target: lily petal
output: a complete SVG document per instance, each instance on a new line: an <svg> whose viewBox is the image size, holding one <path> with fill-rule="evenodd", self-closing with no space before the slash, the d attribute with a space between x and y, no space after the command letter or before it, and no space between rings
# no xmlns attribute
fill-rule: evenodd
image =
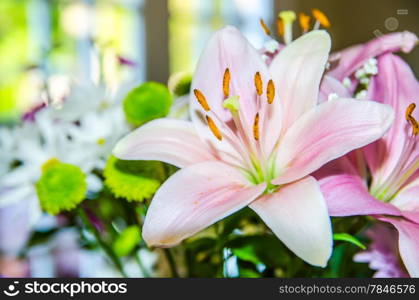
<svg viewBox="0 0 419 300"><path fill-rule="evenodd" d="M369 98L392 106L395 112L395 119L394 123L384 137L378 141L366 147L364 153L374 179L373 185L382 183L390 174L399 163L399 160L403 152L404 145L407 139L411 138L411 134L412 130L406 121L405 114L407 108L412 102L416 102L419 106L418 98L419 92L419 84L409 66L398 56L391 54L382 55L378 60L378 66L379 72L377 76L373 77L371 83L369 91ZM415 147L411 152L408 159L410 161L419 157L419 142ZM412 113L416 119L419 119L419 108Z"/></svg>
<svg viewBox="0 0 419 300"><path fill-rule="evenodd" d="M279 177L272 182L276 184L283 184L299 179L315 171L327 162L344 155L354 149L362 147L378 139L386 132L393 121L394 113L390 106L368 101L362 101L351 99L338 99L322 103L302 116L286 133L279 145L276 164Z"/></svg>
<svg viewBox="0 0 419 300"><path fill-rule="evenodd" d="M197 135L191 123L186 121L171 119L157 119L146 124L137 129L119 141L113 150L113 154L120 159L129 160L157 160L172 164L178 167L185 167L195 163L215 159L208 149L207 145L203 143Z"/></svg>
<svg viewBox="0 0 419 300"><path fill-rule="evenodd" d="M379 219L388 222L394 225L397 229L399 233L399 248L400 254L405 266L409 273L411 277L419 278L419 225L408 221L403 219L387 218L384 217Z"/></svg>
<svg viewBox="0 0 419 300"><path fill-rule="evenodd" d="M207 227L221 219L246 206L260 195L266 189L266 183L255 186L249 186L246 180L238 170L220 162L204 162L187 167L177 172L162 185L155 195L147 212L143 229L143 237L149 246L158 246L165 247L177 244L186 238Z"/></svg>
<svg viewBox="0 0 419 300"><path fill-rule="evenodd" d="M410 52L418 42L417 36L410 32L406 31L404 32L400 32L384 35L372 40L364 45L357 45L336 53L332 55L330 59L333 60L339 59L338 66L327 74L339 80L343 80L344 78L349 76L362 66L369 59L388 52L396 52L401 50L406 53Z"/></svg>
<svg viewBox="0 0 419 300"><path fill-rule="evenodd" d="M331 76L325 75L322 80L320 88L320 92L319 99L322 103L322 101L326 101L329 99L329 95L334 94L335 94L340 98L350 98L351 96L347 88L339 81Z"/></svg>
<svg viewBox="0 0 419 300"><path fill-rule="evenodd" d="M337 217L360 215L376 215L380 214L401 216L400 210L390 204L379 201L370 195L364 183L359 176L344 174L337 174L319 179L321 190L326 200L330 216L339 216Z"/></svg>
<svg viewBox="0 0 419 300"><path fill-rule="evenodd" d="M391 202L395 206L402 210L403 216L408 219L419 224L419 178L418 178L406 186L401 190Z"/></svg>
<svg viewBox="0 0 419 300"><path fill-rule="evenodd" d="M250 206L264 221L284 244L302 259L311 264L317 266L325 267L332 252L332 245L333 243L331 225L330 219L327 212L327 208L318 183L313 177L309 176L283 187L276 192L272 194L264 196L253 202Z"/></svg>
<svg viewBox="0 0 419 300"><path fill-rule="evenodd" d="M324 31L317 30L308 33L297 39L287 46L275 57L270 66L270 71L278 90L280 101L283 103L284 109L283 131L288 128L304 113L315 106L317 104L320 81L323 74L328 57L331 45L330 35Z"/></svg>

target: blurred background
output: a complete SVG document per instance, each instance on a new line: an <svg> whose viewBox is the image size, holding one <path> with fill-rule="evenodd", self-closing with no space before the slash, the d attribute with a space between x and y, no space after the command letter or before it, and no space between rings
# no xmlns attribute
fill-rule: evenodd
<svg viewBox="0 0 419 300"><path fill-rule="evenodd" d="M5 122L15 119L24 111L49 97L55 98L65 94L70 81L96 80L99 75L110 86L115 86L123 81L134 79L139 81L150 80L166 83L170 74L186 71L191 72L206 41L212 32L226 24L232 24L238 27L256 47L260 47L266 39L259 25L259 19L263 18L271 28L275 28L275 19L279 10L291 9L297 12L310 13L311 8L318 8L328 16L332 25L330 29L334 51L355 43L364 42L376 36L394 31L408 30L418 34L419 1L415 0L353 0L349 1L323 0L309 1L303 0L124 0L0 0L0 121ZM405 58L417 74L419 67L419 49L415 50ZM297 31L298 25L294 24Z"/></svg>
<svg viewBox="0 0 419 300"><path fill-rule="evenodd" d="M141 220L146 213L146 203L161 183L176 170L166 165L123 165L109 155L116 141L132 129L148 120L167 115L172 104L172 96L166 86L170 78L185 79L186 93L189 88L187 75L192 73L206 42L214 31L229 23L238 27L257 49L270 40L259 25L262 18L277 38L276 19L279 11L290 10L311 15L311 8L318 8L328 16L334 51L392 32L407 30L419 34L419 0L413 0L312 0L31 0L0 0L0 180L0 196L7 200L0 204L0 277L27 276L40 277L177 276L169 251L163 250L149 250L140 237ZM274 276L285 277L323 276L371 276L371 271L365 266L347 270L345 260L351 262L356 249L346 245L340 245L326 274L305 266L301 260L297 259L273 236L264 234L266 228L255 221L254 214L248 210L228 219L224 228L213 230L226 236L237 234L236 239L226 248L218 248L218 238L202 236L173 251L175 258L183 257L179 275L194 277L226 276L230 273L246 277ZM54 216L39 211L39 221L33 222L29 216L35 215L34 202L39 209L37 186L52 159L57 158L81 168L90 178L86 200L75 210ZM147 117L139 124L130 122L122 98L135 104L131 109L141 113L144 106L152 106L153 90L160 93L163 102L135 117ZM134 196L115 193L115 187L126 188L127 181L134 192L148 186L153 191L130 202ZM165 85L152 84L135 92L134 96L145 91L145 101L136 103L134 97L124 97L131 88L147 81L156 81ZM183 115L188 98L171 90L176 99L171 109ZM415 73L419 73L419 52L417 48L404 57ZM249 245L254 246L258 255L248 257ZM297 20L293 28L296 38L301 32ZM234 230L241 226L249 231L243 236ZM347 224L343 221L335 226L342 232ZM241 261L240 275L237 270L237 256ZM163 115L144 116L164 111ZM46 108L43 103L58 104ZM12 196L20 201L8 202ZM29 188L29 196L25 194L24 188ZM37 123L33 116L39 113ZM114 184L108 178L116 179Z"/></svg>

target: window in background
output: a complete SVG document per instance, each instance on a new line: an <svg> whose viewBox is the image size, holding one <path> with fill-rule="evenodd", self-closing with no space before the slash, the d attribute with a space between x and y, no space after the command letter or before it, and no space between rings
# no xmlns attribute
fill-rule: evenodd
<svg viewBox="0 0 419 300"><path fill-rule="evenodd" d="M24 111L40 102L53 98L59 98L67 92L70 82L74 80L82 82L88 81L103 82L112 88L125 81L137 79L142 81L145 76L145 35L142 10L144 0L58 0L54 1L44 0L0 0L0 53L0 67L2 71L0 75L0 121L17 117L18 113Z"/></svg>
<svg viewBox="0 0 419 300"><path fill-rule="evenodd" d="M263 18L269 25L274 15L273 0L205 0L198 1L192 0L169 0L169 11L170 15L169 24L169 30L170 38L169 42L170 54L170 69L171 73L186 71L192 72L203 48L205 43L214 31L228 24L237 26L255 47L261 47L266 38L261 31L258 19Z"/></svg>

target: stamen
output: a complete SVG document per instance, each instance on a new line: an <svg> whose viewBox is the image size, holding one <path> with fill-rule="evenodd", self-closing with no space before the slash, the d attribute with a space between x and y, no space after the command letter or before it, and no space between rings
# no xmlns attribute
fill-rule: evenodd
<svg viewBox="0 0 419 300"><path fill-rule="evenodd" d="M415 137L416 136L419 134L419 124L418 122L412 115L413 112L416 107L416 105L415 103L411 103L406 110L406 119L411 126L412 126L412 133Z"/></svg>
<svg viewBox="0 0 419 300"><path fill-rule="evenodd" d="M412 133L415 137L416 136L419 134L419 124L417 120L413 117L411 116L409 119L409 121L412 127Z"/></svg>
<svg viewBox="0 0 419 300"><path fill-rule="evenodd" d="M309 30L309 28L311 18L310 16L303 13L300 13L299 16L299 20L300 26L304 34L305 33Z"/></svg>
<svg viewBox="0 0 419 300"><path fill-rule="evenodd" d="M282 37L284 36L284 24L281 18L279 17L278 17L276 22L278 35Z"/></svg>
<svg viewBox="0 0 419 300"><path fill-rule="evenodd" d="M204 110L208 112L209 110L210 112L210 108L206 99L202 92L197 89L194 89L194 93L197 100Z"/></svg>
<svg viewBox="0 0 419 300"><path fill-rule="evenodd" d="M260 19L260 24L266 35L270 36L271 34L271 32L269 28L266 24L263 19Z"/></svg>
<svg viewBox="0 0 419 300"><path fill-rule="evenodd" d="M267 100L269 104L272 104L273 100L274 102L275 92L275 88L274 83L272 79L271 78L268 82L267 87Z"/></svg>
<svg viewBox="0 0 419 300"><path fill-rule="evenodd" d="M292 25L296 18L296 15L294 11L283 11L279 13L279 17L282 19L284 26L284 40L286 44L289 44L292 40Z"/></svg>
<svg viewBox="0 0 419 300"><path fill-rule="evenodd" d="M407 107L406 112L406 120L409 121L409 116L410 118L413 112L416 107L416 104L414 103L412 103Z"/></svg>
<svg viewBox="0 0 419 300"><path fill-rule="evenodd" d="M221 141L222 140L222 136L220 131L216 125L215 124L213 120L207 115L206 116L207 123L211 131L217 139Z"/></svg>
<svg viewBox="0 0 419 300"><path fill-rule="evenodd" d="M227 98L229 97L229 93L230 79L231 78L229 68L226 68L223 77L223 93L225 98Z"/></svg>
<svg viewBox="0 0 419 300"><path fill-rule="evenodd" d="M326 28L329 28L330 26L330 22L326 15L321 11L318 9L312 9L312 13L314 18L316 19L319 24ZM317 27L316 29L318 29Z"/></svg>
<svg viewBox="0 0 419 300"><path fill-rule="evenodd" d="M260 72L256 72L254 78L254 82L256 90L256 91L259 96L262 95L263 91L263 85L261 76Z"/></svg>
<svg viewBox="0 0 419 300"><path fill-rule="evenodd" d="M259 114L258 112L255 116L253 127L253 132L254 138L257 142L259 139Z"/></svg>

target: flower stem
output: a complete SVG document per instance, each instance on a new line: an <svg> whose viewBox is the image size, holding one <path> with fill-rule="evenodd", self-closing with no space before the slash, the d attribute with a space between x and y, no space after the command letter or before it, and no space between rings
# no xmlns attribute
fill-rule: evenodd
<svg viewBox="0 0 419 300"><path fill-rule="evenodd" d="M172 254L170 250L171 249L163 249L163 251L167 260L169 264L170 270L171 268L172 277L175 278L179 278L179 273L178 275L176 264Z"/></svg>

